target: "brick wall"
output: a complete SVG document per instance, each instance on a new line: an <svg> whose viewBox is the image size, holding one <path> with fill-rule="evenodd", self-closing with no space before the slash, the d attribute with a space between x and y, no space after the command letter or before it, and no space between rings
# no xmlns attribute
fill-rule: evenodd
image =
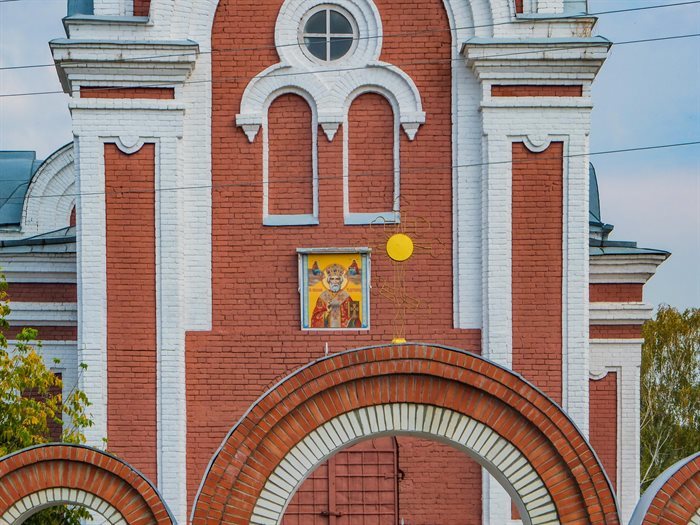
<svg viewBox="0 0 700 525"><path fill-rule="evenodd" d="M581 97L583 89L581 85L491 85L491 97Z"/></svg>
<svg viewBox="0 0 700 525"><path fill-rule="evenodd" d="M512 304L513 326L513 368L558 402L562 400L562 245L563 241L562 224L563 202L563 143L554 141L545 152L531 153L522 142L513 144L512 232Z"/></svg>
<svg viewBox="0 0 700 525"><path fill-rule="evenodd" d="M40 302L44 303L57 302L77 302L77 285L70 283L25 283L13 282L8 285L8 296L12 302Z"/></svg>
<svg viewBox="0 0 700 525"><path fill-rule="evenodd" d="M394 118L393 111L388 101L381 95L369 93L356 98L350 108L348 136L349 150L349 211L357 213L385 212L393 209L394 177Z"/></svg>
<svg viewBox="0 0 700 525"><path fill-rule="evenodd" d="M378 283L391 281L395 273L383 250L386 236L382 228L344 225L342 181L343 127L330 143L322 134L319 140L319 227L265 227L261 225L262 134L251 145L242 131L233 126L243 92L251 77L280 60L273 47L274 24L281 3L276 0L259 0L255 2L221 1L213 28L213 61L212 172L213 182L212 251L213 329L207 333L190 332L187 337L188 492L190 505L210 458L234 423L268 386L303 364L322 356L327 342L331 352L392 340L394 307L378 293ZM449 31L415 35L409 50L402 39L386 39L381 58L406 70L419 87L428 119L413 143L401 133L403 216L426 218L432 227L421 226L410 234L433 248L438 259L421 250L407 264L407 291L427 306L408 312L406 331L408 340L430 340L479 352L480 331L453 329L451 157L451 41ZM371 330L366 332L324 333L300 331L300 321L296 248L301 247L329 247L370 246L373 250L372 261ZM376 2L387 34L405 31L411 27L449 27L442 0L431 0L406 7L403 3L381 0ZM385 156L381 145L369 145L365 155ZM470 487L480 484L480 475L473 475ZM224 50L231 48L251 49L233 54Z"/></svg>
<svg viewBox="0 0 700 525"><path fill-rule="evenodd" d="M41 326L39 327L32 327L38 329L38 340L50 340L73 341L77 340L77 326ZM8 339L14 339L19 332L25 327L23 326L11 326L4 331L4 333Z"/></svg>
<svg viewBox="0 0 700 525"><path fill-rule="evenodd" d="M643 299L643 284L637 283L595 283L589 285L589 294L591 302L641 302Z"/></svg>
<svg viewBox="0 0 700 525"><path fill-rule="evenodd" d="M642 339L642 325L590 325L589 330L589 337L592 339Z"/></svg>
<svg viewBox="0 0 700 525"><path fill-rule="evenodd" d="M617 377L617 373L609 372L605 377L599 380L590 380L589 386L590 398L590 442L602 463L614 487L617 491Z"/></svg>
<svg viewBox="0 0 700 525"><path fill-rule="evenodd" d="M123 154L114 144L106 144L105 149L107 312L108 449L134 466L155 482L157 473L156 460L156 334L155 255L155 199L154 194L155 144L145 144L140 151L132 155Z"/></svg>
<svg viewBox="0 0 700 525"><path fill-rule="evenodd" d="M269 214L313 214L313 191L312 138L312 119L311 110L307 102L299 95L287 94L279 97L271 104L268 114L269 160Z"/></svg>
<svg viewBox="0 0 700 525"><path fill-rule="evenodd" d="M399 437L399 467L403 473L399 486L399 517L405 520L405 525L429 525L434 524L449 525L476 524L481 523L481 466L465 454L445 444L411 437Z"/></svg>
<svg viewBox="0 0 700 525"><path fill-rule="evenodd" d="M134 16L149 16L151 0L134 0L133 12Z"/></svg>
<svg viewBox="0 0 700 525"><path fill-rule="evenodd" d="M174 88L159 88L155 87L133 88L97 87L89 87L85 86L80 88L80 98L88 98L107 99L111 98L118 99L175 99Z"/></svg>

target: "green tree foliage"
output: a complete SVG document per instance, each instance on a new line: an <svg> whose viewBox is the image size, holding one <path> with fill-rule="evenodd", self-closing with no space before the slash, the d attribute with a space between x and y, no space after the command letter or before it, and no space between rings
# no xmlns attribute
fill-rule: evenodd
<svg viewBox="0 0 700 525"><path fill-rule="evenodd" d="M37 329L25 328L15 336L17 343L10 349L4 332L8 329L7 317L10 310L6 280L0 274L0 457L30 446L50 442L49 422L62 424L61 441L69 443L85 443L84 429L93 424L86 411L89 404L86 394L75 388L66 399L62 400L62 381L45 364L40 352L40 343L35 342L38 335ZM30 525L78 525L81 519L91 517L84 508L56 506L37 513L23 523Z"/></svg>
<svg viewBox="0 0 700 525"><path fill-rule="evenodd" d="M643 330L644 342L642 349L641 390L641 458L642 490L646 490L649 484L666 469L679 460L700 450L700 308L691 308L681 312L669 306L661 306L654 318L645 323Z"/></svg>

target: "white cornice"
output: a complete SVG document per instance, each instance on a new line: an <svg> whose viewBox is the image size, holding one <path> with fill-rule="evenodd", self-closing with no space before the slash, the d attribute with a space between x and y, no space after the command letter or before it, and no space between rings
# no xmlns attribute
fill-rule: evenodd
<svg viewBox="0 0 700 525"><path fill-rule="evenodd" d="M49 302L43 303L33 302L10 302L11 312L8 317L9 325L20 326L28 325L33 326L75 326L77 323L77 303Z"/></svg>
<svg viewBox="0 0 700 525"><path fill-rule="evenodd" d="M0 254L0 266L8 282L21 282L25 283L34 282L69 283L76 283L76 253L36 253L18 254L14 253L7 256Z"/></svg>
<svg viewBox="0 0 700 525"><path fill-rule="evenodd" d="M652 317L653 307L648 304L640 302L621 303L617 302L591 302L589 308L591 325L640 325Z"/></svg>
<svg viewBox="0 0 700 525"><path fill-rule="evenodd" d="M80 85L89 85L105 87L121 86L140 87L174 87L182 85L192 72L199 50L199 45L191 40L175 41L104 41L59 39L51 41L50 45L63 88L67 93L77 95Z"/></svg>
<svg viewBox="0 0 700 525"><path fill-rule="evenodd" d="M668 258L668 254L662 253L647 253L643 254L615 255L598 255L590 257L590 283L637 283L644 284L654 275L658 267Z"/></svg>
<svg viewBox="0 0 700 525"><path fill-rule="evenodd" d="M611 42L599 37L587 38L517 39L472 38L466 41L462 46L461 52L467 64L481 81L488 86L493 81L505 83L563 83L591 83L607 57Z"/></svg>

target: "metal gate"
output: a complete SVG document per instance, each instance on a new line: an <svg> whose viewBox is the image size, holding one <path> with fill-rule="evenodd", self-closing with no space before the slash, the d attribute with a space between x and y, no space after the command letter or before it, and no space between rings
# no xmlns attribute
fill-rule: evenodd
<svg viewBox="0 0 700 525"><path fill-rule="evenodd" d="M335 455L317 469L301 486L290 503L284 515L282 525L396 525L398 521L398 462L397 443L395 438L388 437L365 441Z"/></svg>

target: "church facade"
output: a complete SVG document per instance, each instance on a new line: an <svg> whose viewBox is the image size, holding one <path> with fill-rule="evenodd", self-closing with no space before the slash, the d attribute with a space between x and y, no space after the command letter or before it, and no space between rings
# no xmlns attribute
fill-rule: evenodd
<svg viewBox="0 0 700 525"><path fill-rule="evenodd" d="M66 391L78 384L88 395L95 425L87 430L88 447L48 446L0 461L0 478L22 480L29 467L46 468L45 483L0 501L0 521L29 515L34 492L42 505L70 501L86 505L113 523L397 524L628 523L639 500L639 376L642 324L652 312L643 301L643 287L669 253L608 239L612 228L601 220L595 171L589 164L591 86L609 51L610 41L592 35L595 18L584 14L585 3L560 0L333 0L97 0L69 2L65 38L50 42L58 73L70 100L74 140L41 164L28 152L4 152L0 160L21 184L1 212L0 260L9 281L12 328L38 326L46 357L58 357ZM60 480L49 471L51 462L66 463Z"/></svg>

